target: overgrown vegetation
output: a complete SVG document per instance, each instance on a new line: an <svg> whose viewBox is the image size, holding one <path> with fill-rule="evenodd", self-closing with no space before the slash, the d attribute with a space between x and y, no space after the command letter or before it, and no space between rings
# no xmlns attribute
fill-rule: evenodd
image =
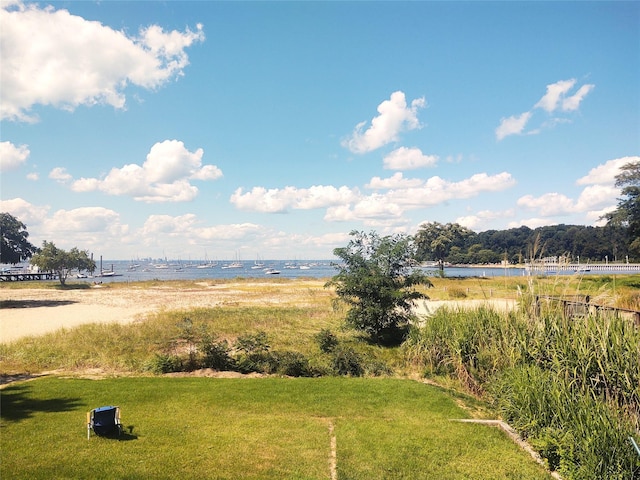
<svg viewBox="0 0 640 480"><path fill-rule="evenodd" d="M505 314L486 308L474 310L440 309L420 327L413 329L404 347L407 359L415 365L422 367L428 376L444 375L456 378L465 388L491 401L501 416L534 445L552 468L568 479L628 479L640 475L640 459L628 439L640 435L640 328L630 319L616 315L586 314L580 317L568 316L557 305L547 304L534 308L533 301L523 301L521 310Z"/></svg>

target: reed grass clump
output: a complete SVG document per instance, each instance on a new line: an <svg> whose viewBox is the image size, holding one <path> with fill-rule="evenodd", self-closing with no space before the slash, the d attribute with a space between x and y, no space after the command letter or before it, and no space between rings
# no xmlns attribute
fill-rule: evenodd
<svg viewBox="0 0 640 480"><path fill-rule="evenodd" d="M532 308L535 302L525 299L519 312L499 313L485 307L474 310L440 309L422 325L412 330L404 346L407 361L424 369L425 375L447 375L453 377L468 390L491 401L504 418L537 448L552 469L557 470L567 479L628 479L640 476L640 460L629 440L630 436L640 437L640 328L627 318L599 313L588 313L582 316L565 315L565 310L551 305L541 309Z"/></svg>

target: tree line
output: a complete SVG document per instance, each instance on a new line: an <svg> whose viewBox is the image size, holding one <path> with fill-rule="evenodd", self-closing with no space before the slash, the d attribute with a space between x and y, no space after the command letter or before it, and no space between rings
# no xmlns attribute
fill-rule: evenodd
<svg viewBox="0 0 640 480"><path fill-rule="evenodd" d="M607 224L602 227L567 225L546 226L533 229L525 226L501 231L493 230L476 233L456 223L441 224L437 222L423 223L414 237L416 245L416 261L437 261L441 266L446 262L458 264L498 263L504 261L515 264L547 257L564 257L581 263L603 261L640 261L640 161L635 160L624 165L616 177L616 186L620 188L621 196L618 200L617 208L601 217Z"/></svg>
<svg viewBox="0 0 640 480"><path fill-rule="evenodd" d="M415 236L417 247L416 260L420 262L429 261L456 264L493 264L505 262L509 264L520 264L529 261L547 257L564 257L572 261L580 261L581 263L606 261L632 261L636 258L629 248L626 229L621 226L610 225L597 227L563 224L532 229L525 226L504 230L490 230L478 233L454 223L442 224L433 222L423 224Z"/></svg>

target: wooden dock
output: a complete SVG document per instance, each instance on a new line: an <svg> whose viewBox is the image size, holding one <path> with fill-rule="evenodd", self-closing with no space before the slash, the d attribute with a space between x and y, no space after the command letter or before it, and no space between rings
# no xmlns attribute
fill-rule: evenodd
<svg viewBox="0 0 640 480"><path fill-rule="evenodd" d="M57 273L52 272L40 272L18 271L0 273L0 282L28 281L47 280L54 280L58 279Z"/></svg>
<svg viewBox="0 0 640 480"><path fill-rule="evenodd" d="M620 273L633 274L640 273L640 264L636 263L608 263L586 264L551 262L536 262L525 264L525 271L546 273L561 272L566 272L585 273L589 272L606 273Z"/></svg>

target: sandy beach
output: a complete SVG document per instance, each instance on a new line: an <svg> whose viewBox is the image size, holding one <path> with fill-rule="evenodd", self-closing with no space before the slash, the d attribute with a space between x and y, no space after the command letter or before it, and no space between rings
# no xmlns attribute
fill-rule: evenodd
<svg viewBox="0 0 640 480"><path fill-rule="evenodd" d="M129 323L143 319L145 315L162 310L178 310L196 307L209 307L227 304L274 303L282 300L268 296L259 298L240 290L232 282L217 285L204 282L189 288L183 288L166 285L155 287L129 287L113 288L97 285L87 289L67 290L41 289L35 288L20 289L0 288L0 299L3 307L0 311L0 342L8 342L27 336L40 335L63 328L68 328L87 323ZM242 287L246 290L249 284L243 282Z"/></svg>
<svg viewBox="0 0 640 480"><path fill-rule="evenodd" d="M73 289L67 290L28 288L24 289L0 288L0 299L3 307L0 311L0 342L7 343L23 337L40 335L63 328L70 328L87 323L128 323L142 320L146 315L162 310L180 310L192 308L229 305L274 304L287 301L289 295L299 297L295 292L285 286L258 282L228 283L215 284L203 282L188 287L177 287L169 284L143 288L134 286L115 288L97 285L87 289ZM417 303L416 313L428 316L444 304L454 308L474 307L487 302L483 300L449 301L429 301ZM493 307L502 310L513 308L514 301L494 299L490 301ZM306 289L314 289L330 294L323 286L323 281L308 280L303 282Z"/></svg>

